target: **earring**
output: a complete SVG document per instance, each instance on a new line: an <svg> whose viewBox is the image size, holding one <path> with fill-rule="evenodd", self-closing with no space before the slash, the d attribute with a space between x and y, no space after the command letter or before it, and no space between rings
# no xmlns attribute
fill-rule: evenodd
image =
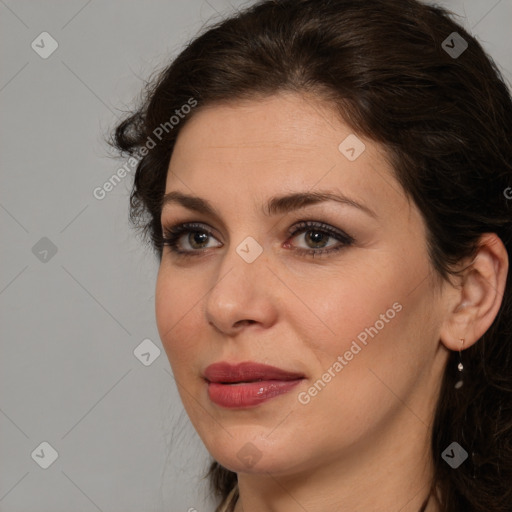
<svg viewBox="0 0 512 512"><path fill-rule="evenodd" d="M459 350L459 362L457 366L458 371L460 372L459 375L459 379L456 383L455 385L455 389L460 389L463 385L462 372L464 368L463 363L462 365L461 353L464 343L465 339L460 339L461 343L461 347Z"/></svg>

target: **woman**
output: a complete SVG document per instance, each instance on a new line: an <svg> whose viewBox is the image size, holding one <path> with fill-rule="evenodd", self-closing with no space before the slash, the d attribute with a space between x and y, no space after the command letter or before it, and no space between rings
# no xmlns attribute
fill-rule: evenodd
<svg viewBox="0 0 512 512"><path fill-rule="evenodd" d="M202 33L149 86L144 104L115 130L114 145L124 153L140 157L131 198L131 219L149 235L160 261L156 297L156 321L186 412L213 459L208 478L221 501L216 511L475 511L510 512L512 501L512 293L508 263L512 247L512 99L497 69L476 40L441 9L409 0L279 0L261 2Z"/></svg>

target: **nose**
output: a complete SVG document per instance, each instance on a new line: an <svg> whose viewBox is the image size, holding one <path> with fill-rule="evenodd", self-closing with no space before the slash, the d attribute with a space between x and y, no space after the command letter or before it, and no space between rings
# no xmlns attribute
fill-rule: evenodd
<svg viewBox="0 0 512 512"><path fill-rule="evenodd" d="M224 258L217 274L215 283L208 293L205 299L205 313L208 323L223 334L233 336L248 326L255 324L263 328L269 328L276 322L277 314L276 280L268 266L268 261L263 254L256 260L251 263L244 261L233 247Z"/></svg>

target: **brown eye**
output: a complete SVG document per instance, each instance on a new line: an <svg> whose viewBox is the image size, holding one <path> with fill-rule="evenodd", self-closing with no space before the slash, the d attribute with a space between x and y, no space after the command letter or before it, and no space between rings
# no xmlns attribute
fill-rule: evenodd
<svg viewBox="0 0 512 512"><path fill-rule="evenodd" d="M307 245L311 248L325 248L328 241L331 236L327 234L317 230L310 230L305 232L305 241Z"/></svg>
<svg viewBox="0 0 512 512"><path fill-rule="evenodd" d="M211 231L201 224L186 223L168 228L164 228L163 232L162 245L170 247L171 251L177 254L184 255L190 254L191 255L201 254L203 250L222 246L222 243L217 241ZM215 240L217 244L213 243Z"/></svg>
<svg viewBox="0 0 512 512"><path fill-rule="evenodd" d="M199 231L195 231L188 234L188 242L192 248L196 249L200 249L204 248L204 244L208 242L209 234L205 232Z"/></svg>
<svg viewBox="0 0 512 512"><path fill-rule="evenodd" d="M290 242L286 245L292 245L294 249L300 253L313 256L334 252L352 245L355 240L344 232L326 224L310 221L298 223L292 230Z"/></svg>

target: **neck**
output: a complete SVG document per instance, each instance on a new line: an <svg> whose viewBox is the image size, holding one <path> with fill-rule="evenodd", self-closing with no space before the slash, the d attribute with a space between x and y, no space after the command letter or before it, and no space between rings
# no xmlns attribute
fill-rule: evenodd
<svg viewBox="0 0 512 512"><path fill-rule="evenodd" d="M420 512L430 492L433 470L430 443L430 429L406 409L402 409L401 417L394 420L399 422L408 436L396 436L396 428L386 428L378 434L372 443L365 442L341 453L333 453L328 460L324 457L320 463L298 471L278 473L252 474L238 473L238 483L240 496L234 512L288 512L300 510L311 512L323 512L328 509L343 512L366 512L371 509L383 512ZM436 500L432 497L425 506L424 512L438 512Z"/></svg>

